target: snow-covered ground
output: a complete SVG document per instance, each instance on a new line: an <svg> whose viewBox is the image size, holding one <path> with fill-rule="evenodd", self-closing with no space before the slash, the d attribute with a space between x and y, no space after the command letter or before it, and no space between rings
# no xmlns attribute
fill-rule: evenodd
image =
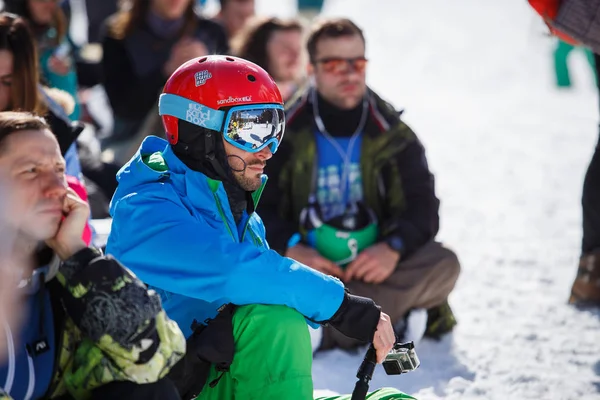
<svg viewBox="0 0 600 400"><path fill-rule="evenodd" d="M600 399L600 312L578 311L565 305L578 261L581 230L580 199L583 177L597 138L598 106L592 72L581 53L572 53L571 63L575 88L560 91L554 87L551 54L554 41L545 35L546 29L524 0L370 0L326 0L324 15L350 17L365 30L369 63L368 81L375 90L405 111L404 117L424 142L442 203L440 239L457 251L464 269L450 300L459 321L457 329L440 342L422 341L417 348L422 364L418 371L398 377L388 376L378 367L370 388L393 386L422 399ZM316 354L313 370L316 392L350 393L353 388L354 377L363 355L334 351Z"/></svg>

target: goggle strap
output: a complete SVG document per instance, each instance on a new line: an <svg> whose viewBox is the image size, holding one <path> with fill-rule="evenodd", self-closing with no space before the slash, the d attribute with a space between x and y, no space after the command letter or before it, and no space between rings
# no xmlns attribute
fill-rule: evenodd
<svg viewBox="0 0 600 400"><path fill-rule="evenodd" d="M162 93L159 98L159 115L168 115L211 130L220 131L226 115L223 111L213 109L180 96L166 93Z"/></svg>

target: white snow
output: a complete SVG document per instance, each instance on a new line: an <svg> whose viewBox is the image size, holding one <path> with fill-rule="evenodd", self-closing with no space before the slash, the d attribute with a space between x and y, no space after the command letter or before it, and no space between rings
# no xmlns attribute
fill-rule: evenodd
<svg viewBox="0 0 600 400"><path fill-rule="evenodd" d="M450 300L460 325L440 342L425 340L416 347L422 363L418 371L402 376L387 376L379 366L370 389L390 385L422 399L600 399L600 312L578 311L566 304L578 261L581 232L580 197L584 174L598 136L598 101L592 73L582 53L571 53L574 88L565 90L554 88L552 64L553 40L545 35L546 28L524 1L512 0L370 0L326 0L324 15L349 17L366 31L369 64L368 83L398 108L405 108L404 120L417 132L427 149L430 166L436 176L438 196L442 199L440 240L456 250L464 269ZM351 393L363 353L349 354L336 350L315 355L313 371L316 393Z"/></svg>

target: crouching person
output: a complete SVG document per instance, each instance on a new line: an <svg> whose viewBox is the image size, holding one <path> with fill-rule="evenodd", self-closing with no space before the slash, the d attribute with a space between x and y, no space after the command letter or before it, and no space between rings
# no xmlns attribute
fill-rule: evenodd
<svg viewBox="0 0 600 400"><path fill-rule="evenodd" d="M264 225L255 210L266 181L262 171L283 139L285 122L281 95L273 79L256 64L234 57L208 56L190 60L178 68L166 83L159 105L168 141L157 137L147 137L136 154L119 172L117 190L111 203L112 227L106 250L122 260L144 281L161 294L166 311L178 324L188 339L186 358L171 375L185 399L200 393L199 399L271 399L304 400L313 398L312 353L307 321L314 326L327 324L363 343L373 343L380 363L394 345L395 337L389 318L371 299L355 296L347 292L340 280L317 271L271 250L266 242ZM393 390L388 399L406 398L404 394Z"/></svg>
<svg viewBox="0 0 600 400"><path fill-rule="evenodd" d="M11 275L26 312L20 327L1 322L5 340L6 356L0 363L1 398L28 399L180 399L173 383L164 377L185 352L185 339L176 323L168 319L157 294L148 290L133 274L113 258L87 246L81 237L89 215L89 207L67 185L65 177L65 162L56 139L44 119L28 113L0 112L0 166L11 189L11 210L4 223L17 232L13 252L17 261L13 266Z"/></svg>

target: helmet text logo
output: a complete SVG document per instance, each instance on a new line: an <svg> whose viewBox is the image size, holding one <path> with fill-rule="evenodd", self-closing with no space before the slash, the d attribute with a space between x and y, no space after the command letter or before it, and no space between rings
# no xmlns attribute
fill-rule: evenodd
<svg viewBox="0 0 600 400"><path fill-rule="evenodd" d="M204 107L199 104L189 104L188 108L186 111L186 121L190 122L196 125L206 127L206 123L210 118L210 109Z"/></svg>
<svg viewBox="0 0 600 400"><path fill-rule="evenodd" d="M196 72L194 76L195 80L195 86L197 87L205 84L207 80L211 78L213 76L212 75L209 71L205 70L201 70L203 71Z"/></svg>
<svg viewBox="0 0 600 400"><path fill-rule="evenodd" d="M217 101L217 104L221 105L224 104L243 102L248 102L252 101L252 96L236 97L234 97L230 96L230 97L226 99L222 99Z"/></svg>

